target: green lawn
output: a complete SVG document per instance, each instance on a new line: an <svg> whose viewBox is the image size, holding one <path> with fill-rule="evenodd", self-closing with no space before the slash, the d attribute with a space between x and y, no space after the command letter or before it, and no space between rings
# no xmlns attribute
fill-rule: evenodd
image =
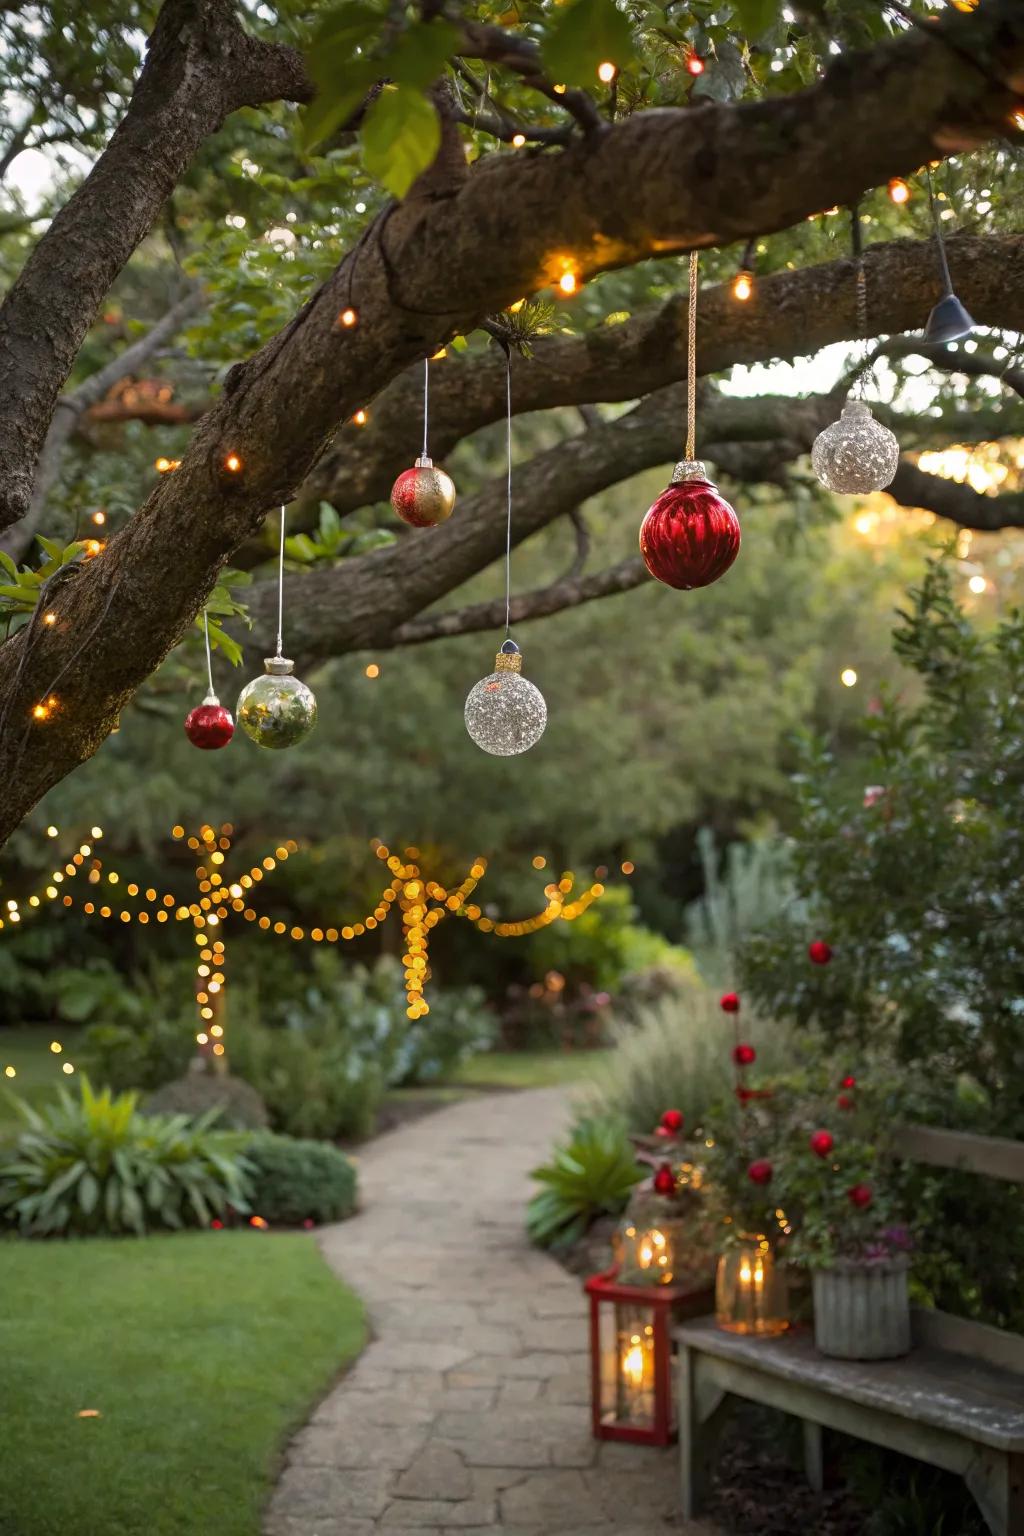
<svg viewBox="0 0 1024 1536"><path fill-rule="evenodd" d="M457 1069L452 1081L476 1088L495 1087L514 1089L562 1085L586 1080L598 1064L607 1061L611 1053L605 1049L584 1051L536 1051L490 1052L473 1057Z"/></svg>
<svg viewBox="0 0 1024 1536"><path fill-rule="evenodd" d="M24 1097L32 1103L40 1103L53 1096L59 1086L74 1083L74 1077L62 1072L66 1061L81 1069L78 1052L83 1031L78 1027L62 1025L34 1025L0 1027L0 1128L22 1125L12 1097ZM60 1043L63 1049L58 1055L50 1051L50 1042ZM12 1066L16 1074L12 1079L5 1071Z"/></svg>
<svg viewBox="0 0 1024 1536"><path fill-rule="evenodd" d="M240 1232L205 1232L133 1239L56 1242L0 1241L0 1534L6 1536L252 1536L260 1531L260 1512L287 1437L307 1416L314 1401L365 1342L362 1306L328 1271L311 1237ZM82 1409L99 1409L100 1418L78 1418Z"/></svg>

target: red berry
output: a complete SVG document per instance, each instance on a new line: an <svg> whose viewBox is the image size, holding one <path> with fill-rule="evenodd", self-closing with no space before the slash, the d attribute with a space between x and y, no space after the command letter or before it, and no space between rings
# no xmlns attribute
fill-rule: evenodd
<svg viewBox="0 0 1024 1536"><path fill-rule="evenodd" d="M869 1184L859 1183L848 1189L847 1194L849 1200L857 1209L867 1209L873 1202L873 1192Z"/></svg>
<svg viewBox="0 0 1024 1536"><path fill-rule="evenodd" d="M812 963L823 966L828 964L832 960L833 951L828 943L822 940L812 941L808 949L808 954Z"/></svg>
<svg viewBox="0 0 1024 1536"><path fill-rule="evenodd" d="M818 1156L825 1159L834 1149L834 1138L828 1130L820 1129L812 1134L809 1143L811 1150Z"/></svg>
<svg viewBox="0 0 1024 1536"><path fill-rule="evenodd" d="M740 1067L750 1066L756 1059L756 1051L750 1044L740 1043L735 1046L732 1053L732 1057L735 1064Z"/></svg>
<svg viewBox="0 0 1024 1536"><path fill-rule="evenodd" d="M737 993L733 992L727 992L720 998L720 1007L724 1012L732 1014L738 1013L740 1009L740 999Z"/></svg>
<svg viewBox="0 0 1024 1536"><path fill-rule="evenodd" d="M839 1094L836 1101L837 1105L841 1110L847 1111L851 1111L855 1108L853 1098L847 1094Z"/></svg>
<svg viewBox="0 0 1024 1536"><path fill-rule="evenodd" d="M668 1109L663 1113L660 1124L673 1134L681 1132L684 1126L684 1114L678 1109Z"/></svg>
<svg viewBox="0 0 1024 1536"><path fill-rule="evenodd" d="M748 1167L748 1178L756 1185L765 1186L770 1182L773 1175L773 1165L767 1159L760 1159L751 1162Z"/></svg>
<svg viewBox="0 0 1024 1536"><path fill-rule="evenodd" d="M841 1081L840 1086L844 1089L853 1089L856 1085L856 1081L855 1077L851 1075L846 1075Z"/></svg>
<svg viewBox="0 0 1024 1536"><path fill-rule="evenodd" d="M655 1192L662 1195L671 1195L675 1193L676 1187L675 1175L669 1164L663 1163L656 1171L653 1182L653 1187Z"/></svg>

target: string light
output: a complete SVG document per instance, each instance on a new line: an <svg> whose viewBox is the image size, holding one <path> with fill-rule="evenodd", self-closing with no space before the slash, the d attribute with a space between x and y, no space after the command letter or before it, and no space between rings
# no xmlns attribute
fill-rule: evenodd
<svg viewBox="0 0 1024 1536"><path fill-rule="evenodd" d="M57 614L51 610L43 614L43 623L48 626L53 626L57 620Z"/></svg>
<svg viewBox="0 0 1024 1536"><path fill-rule="evenodd" d="M376 679L380 674L380 666L375 663L369 663L365 669L365 676L369 679Z"/></svg>
<svg viewBox="0 0 1024 1536"><path fill-rule="evenodd" d="M561 292L566 295L572 295L577 291L578 283L578 279L576 273L570 269L565 270L559 279L558 286Z"/></svg>
<svg viewBox="0 0 1024 1536"><path fill-rule="evenodd" d="M364 426L368 420L368 411L364 408L360 408L353 416L352 421L357 426Z"/></svg>
<svg viewBox="0 0 1024 1536"><path fill-rule="evenodd" d="M698 77L705 72L705 62L702 57L693 50L688 53L686 60L686 69L693 77Z"/></svg>
<svg viewBox="0 0 1024 1536"><path fill-rule="evenodd" d="M845 687L850 688L854 687L858 681L858 673L853 667L848 667L843 669L840 675L840 680Z"/></svg>
<svg viewBox="0 0 1024 1536"><path fill-rule="evenodd" d="M225 458L223 462L226 471L232 474L237 474L243 469L243 461L237 452L231 451Z"/></svg>
<svg viewBox="0 0 1024 1536"><path fill-rule="evenodd" d="M896 177L891 179L888 184L888 194L891 200L895 205L900 206L907 204L911 198L911 187L903 178Z"/></svg>
<svg viewBox="0 0 1024 1536"><path fill-rule="evenodd" d="M973 594L980 595L985 593L987 589L987 580L982 574L976 574L971 577L968 583L969 589Z"/></svg>
<svg viewBox="0 0 1024 1536"><path fill-rule="evenodd" d="M602 83L609 84L614 81L618 72L617 67L612 61L602 61L597 68L597 74L599 79Z"/></svg>
<svg viewBox="0 0 1024 1536"><path fill-rule="evenodd" d="M518 132L512 136L511 142L514 147L519 148L524 147L527 141L525 134Z"/></svg>
<svg viewBox="0 0 1024 1536"><path fill-rule="evenodd" d="M92 520L95 525L100 526L104 525L106 521L106 513L101 508L92 513Z"/></svg>
<svg viewBox="0 0 1024 1536"><path fill-rule="evenodd" d="M735 277L732 284L732 294L740 302L748 302L754 293L754 275L752 271L742 269Z"/></svg>

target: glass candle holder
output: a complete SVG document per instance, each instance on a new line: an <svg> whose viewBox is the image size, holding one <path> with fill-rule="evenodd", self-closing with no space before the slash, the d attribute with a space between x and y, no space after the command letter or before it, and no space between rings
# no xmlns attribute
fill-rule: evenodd
<svg viewBox="0 0 1024 1536"><path fill-rule="evenodd" d="M783 1333L789 1326L787 1286L784 1271L777 1264L770 1244L764 1235L745 1235L719 1259L716 1283L716 1320L719 1327L727 1331L744 1334L769 1336Z"/></svg>

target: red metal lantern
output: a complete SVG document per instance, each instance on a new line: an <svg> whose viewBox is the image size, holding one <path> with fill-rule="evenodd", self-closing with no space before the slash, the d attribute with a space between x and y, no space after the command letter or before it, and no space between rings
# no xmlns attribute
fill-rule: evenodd
<svg viewBox="0 0 1024 1536"><path fill-rule="evenodd" d="M686 459L677 464L668 487L655 501L644 518L639 537L641 554L651 575L668 586L684 590L710 585L728 570L738 554L742 534L736 512L707 478L703 463Z"/></svg>
<svg viewBox="0 0 1024 1536"><path fill-rule="evenodd" d="M590 1303L590 1326L592 1422L594 1438L661 1446L670 1445L677 1436L672 1366L672 1326L676 1320L709 1311L714 1291L690 1286L620 1284L616 1278L617 1270L610 1270L584 1282Z"/></svg>

